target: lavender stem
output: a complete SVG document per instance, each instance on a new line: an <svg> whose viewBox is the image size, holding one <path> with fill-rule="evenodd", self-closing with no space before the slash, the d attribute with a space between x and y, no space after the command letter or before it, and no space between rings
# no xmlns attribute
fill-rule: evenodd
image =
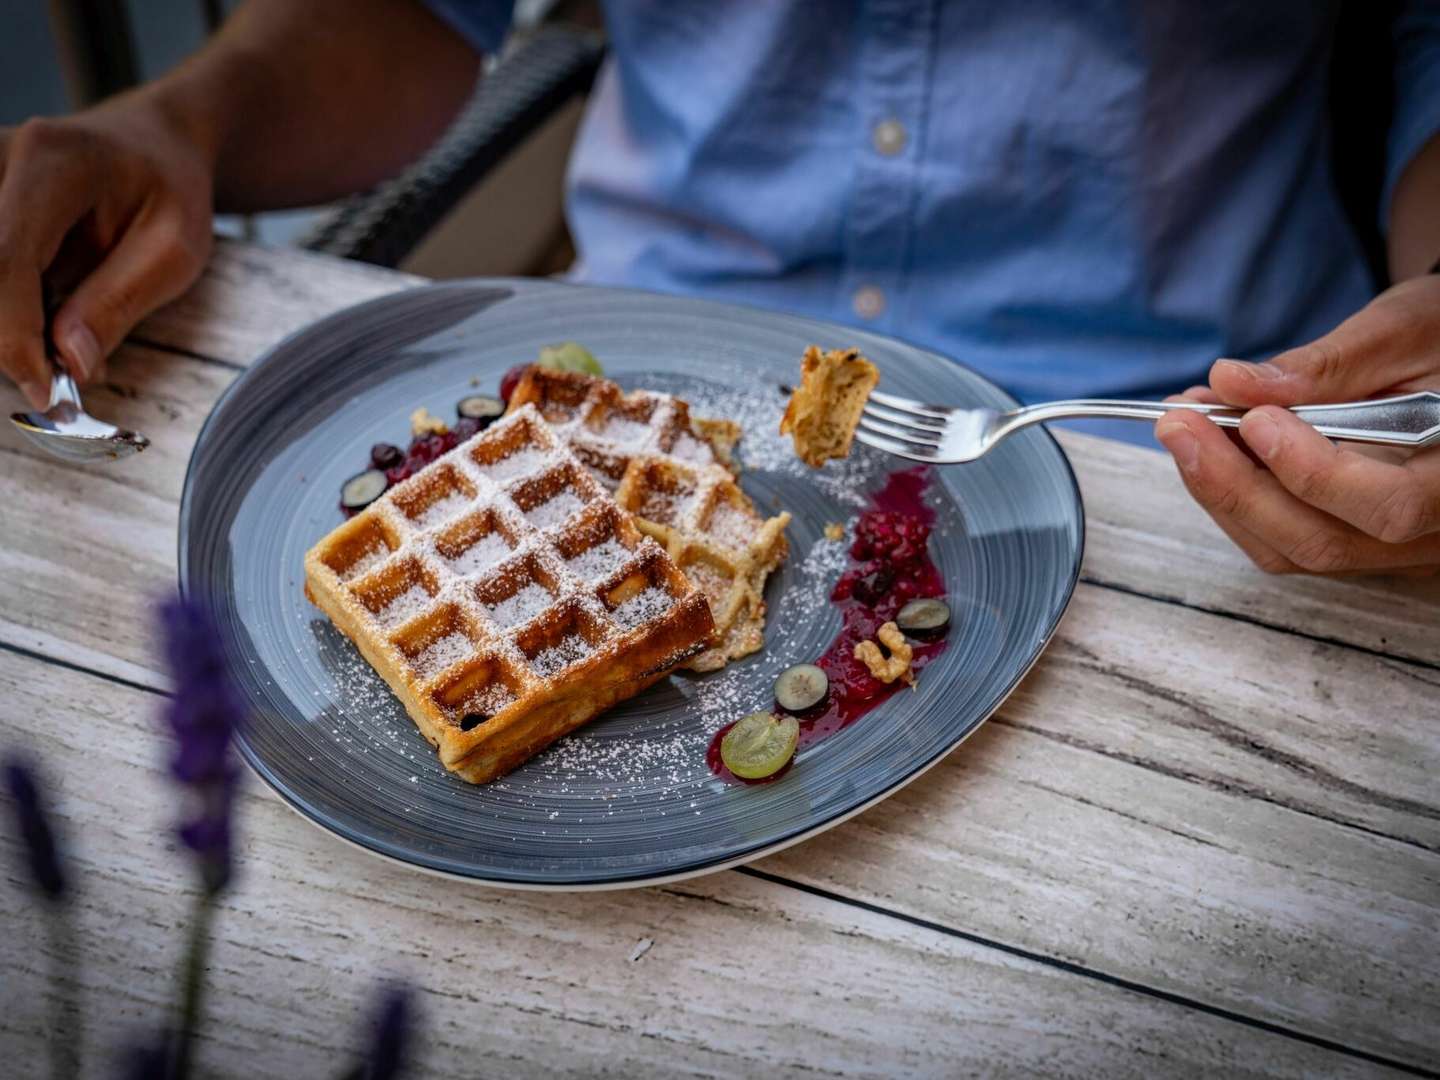
<svg viewBox="0 0 1440 1080"><path fill-rule="evenodd" d="M210 927L214 911L214 894L206 888L199 893L193 916L183 970L178 1033L173 1074L174 1080L185 1080L189 1075L192 1053L193 1036L198 1028L202 1009L205 985L205 970L210 944Z"/></svg>

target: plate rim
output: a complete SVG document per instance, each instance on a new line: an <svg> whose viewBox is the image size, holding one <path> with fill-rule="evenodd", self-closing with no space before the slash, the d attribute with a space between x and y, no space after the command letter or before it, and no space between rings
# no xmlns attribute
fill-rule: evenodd
<svg viewBox="0 0 1440 1080"><path fill-rule="evenodd" d="M355 836L293 792L268 768L240 730L234 743L244 763L287 807L321 831L383 861L434 876L490 888L534 892L582 892L623 890L678 882L745 865L804 842L865 812L918 779L966 742L1003 706L1048 648L1072 602L1080 579L1088 533L1083 494L1069 456L1047 427L1035 425L1058 456L1076 505L1077 541L1062 598L1036 647L1013 676L996 694L981 716L961 735L866 800L780 839L658 874L645 872L574 878L555 876L539 881L497 874L470 873L434 866L368 838ZM798 314L702 297L676 296L639 288L596 285L523 277L473 277L420 283L348 305L294 329L267 348L224 389L212 405L195 438L186 465L177 520L177 584L183 596L190 578L188 545L196 463L211 427L230 398L294 342L353 317L357 312L394 303L415 293L501 287L518 290L552 288L619 293L667 303L677 300L722 310L807 321L841 333L857 331L898 342L927 360L958 367L1018 405L1010 394L968 365L900 337Z"/></svg>

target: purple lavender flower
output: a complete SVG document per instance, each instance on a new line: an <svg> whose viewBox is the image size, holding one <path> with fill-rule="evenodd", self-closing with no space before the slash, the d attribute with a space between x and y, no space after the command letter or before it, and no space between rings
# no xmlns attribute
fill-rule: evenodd
<svg viewBox="0 0 1440 1080"><path fill-rule="evenodd" d="M6 786L13 802L16 825L23 842L32 878L45 897L52 901L59 901L65 894L66 880L60 864L56 839L50 825L33 766L12 756L6 762L4 769Z"/></svg>
<svg viewBox="0 0 1440 1080"><path fill-rule="evenodd" d="M245 714L242 699L231 678L218 629L207 609L197 601L178 598L161 605L160 612L166 655L174 682L174 695L163 712L176 746L170 762L171 775L194 794L194 812L178 827L181 842L196 854L206 889L213 894L226 886L231 872L231 807L238 775L231 753L231 741Z"/></svg>
<svg viewBox="0 0 1440 1080"><path fill-rule="evenodd" d="M398 985L387 988L382 995L375 1015L373 1039L367 1080L392 1080L400 1074L411 1021L412 1006L410 988Z"/></svg>

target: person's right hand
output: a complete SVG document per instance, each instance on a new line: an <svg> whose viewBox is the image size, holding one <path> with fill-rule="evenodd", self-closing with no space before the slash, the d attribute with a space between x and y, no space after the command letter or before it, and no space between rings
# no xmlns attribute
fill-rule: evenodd
<svg viewBox="0 0 1440 1080"><path fill-rule="evenodd" d="M53 316L50 327L59 361L82 384L103 376L105 359L144 316L183 292L200 273L211 247L212 168L204 153L142 95L132 94L67 119L30 121L17 128L0 129L0 372L16 382L33 407L44 408L49 398L50 369L45 355L42 277L69 295Z"/></svg>

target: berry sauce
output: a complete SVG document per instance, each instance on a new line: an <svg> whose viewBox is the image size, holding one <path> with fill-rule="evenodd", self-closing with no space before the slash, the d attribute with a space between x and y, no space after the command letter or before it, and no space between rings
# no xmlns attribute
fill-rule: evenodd
<svg viewBox="0 0 1440 1080"><path fill-rule="evenodd" d="M860 641L873 640L880 626L893 619L910 600L944 596L946 591L939 570L928 553L928 541L935 514L923 501L930 469L921 466L891 474L858 518L850 551L851 565L837 581L830 598L842 614L843 626L827 650L814 663L825 671L830 681L829 695L817 706L803 713L793 713L800 725L799 748L807 747L850 725L894 694L911 690L902 679L887 685L875 678L853 652ZM917 675L948 645L943 629L938 637L926 640L914 634L906 635L914 651L912 670ZM762 784L782 777L789 767L761 781L743 781L724 767L720 757L720 741L733 723L719 729L707 749L706 760L712 771L726 781ZM775 703L771 711L780 716L787 713Z"/></svg>

